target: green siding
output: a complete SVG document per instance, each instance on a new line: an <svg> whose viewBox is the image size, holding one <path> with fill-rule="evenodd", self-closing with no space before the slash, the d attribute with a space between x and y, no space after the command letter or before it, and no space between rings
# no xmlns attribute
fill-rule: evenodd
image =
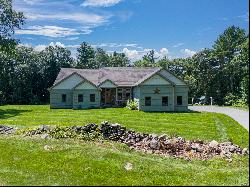
<svg viewBox="0 0 250 187"><path fill-rule="evenodd" d="M168 85L156 85L152 86L140 86L140 110L147 111L173 111L173 95L172 97L173 90L172 86ZM168 106L162 106L162 97L163 97L166 96L168 97ZM151 97L151 106L145 106L145 97ZM158 94L154 91L157 87L160 91Z"/></svg>
<svg viewBox="0 0 250 187"><path fill-rule="evenodd" d="M73 93L73 108L76 109L81 109L92 108L96 108L100 107L100 91L96 89L83 89L81 90L74 90ZM83 94L83 102L78 103L78 94ZM90 102L90 94L95 94L95 102Z"/></svg>
<svg viewBox="0 0 250 187"><path fill-rule="evenodd" d="M188 109L188 87L186 86L176 86L175 89L175 111L187 111ZM180 106L177 105L177 96L182 96L182 105Z"/></svg>
<svg viewBox="0 0 250 187"><path fill-rule="evenodd" d="M140 109L140 87L134 87L132 91L133 95L133 97L132 95L133 99L139 103L139 111Z"/></svg>
<svg viewBox="0 0 250 187"><path fill-rule="evenodd" d="M65 89L55 89L50 91L50 107L53 108L72 108L73 104L72 105L73 96L73 92L71 90ZM62 94L66 94L66 102L62 102Z"/></svg>
<svg viewBox="0 0 250 187"><path fill-rule="evenodd" d="M132 91L134 100L139 101L139 110L146 111L188 111L188 86L182 86L178 85L174 88L170 85L142 85L137 87L134 87ZM100 106L100 91L97 89L86 89L72 90L54 89L50 91L50 98L51 108L72 108L76 109L99 108ZM168 96L168 106L162 106L162 97ZM151 97L151 106L145 106L145 97ZM182 96L182 106L177 106L177 96ZM78 100L78 94L83 94L83 102L79 103ZM95 94L95 102L90 102L90 94ZM67 94L66 103L62 102L62 94ZM154 93L156 88L160 89L160 93ZM174 98L173 97L173 90L175 91Z"/></svg>

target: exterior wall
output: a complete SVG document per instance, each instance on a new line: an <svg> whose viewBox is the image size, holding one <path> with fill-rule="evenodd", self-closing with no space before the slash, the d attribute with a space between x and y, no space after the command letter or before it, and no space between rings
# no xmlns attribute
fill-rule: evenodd
<svg viewBox="0 0 250 187"><path fill-rule="evenodd" d="M170 85L170 82L169 82L160 76L156 74L156 75L153 76L141 84L142 85Z"/></svg>
<svg viewBox="0 0 250 187"><path fill-rule="evenodd" d="M177 86L179 85L175 86L175 111L188 111L188 86ZM180 106L177 105L177 96L182 96L182 105Z"/></svg>
<svg viewBox="0 0 250 187"><path fill-rule="evenodd" d="M162 70L158 73L160 74L164 77L173 82L174 82L175 85L181 85L186 86L186 83L181 80L175 76L171 74L167 71L163 69L164 70Z"/></svg>
<svg viewBox="0 0 250 187"><path fill-rule="evenodd" d="M104 82L98 87L103 88L116 88L116 84L115 86L111 81L108 80Z"/></svg>
<svg viewBox="0 0 250 187"><path fill-rule="evenodd" d="M96 87L87 81L82 82L81 84L74 88L75 90L88 89L96 89Z"/></svg>
<svg viewBox="0 0 250 187"><path fill-rule="evenodd" d="M100 106L100 91L97 89L78 89L73 91L73 108L76 109L80 109L95 108L99 108ZM83 102L78 103L78 94L83 94ZM90 102L90 94L95 94L95 102Z"/></svg>
<svg viewBox="0 0 250 187"><path fill-rule="evenodd" d="M173 87L170 85L155 85L153 86L140 86L140 110L147 111L173 111ZM162 97L165 97L163 96L168 96L168 106L162 106ZM151 106L145 106L145 97L151 97ZM157 87L160 91L159 94L155 93L155 91L154 91Z"/></svg>
<svg viewBox="0 0 250 187"><path fill-rule="evenodd" d="M140 87L135 87L133 88L132 89L132 97L134 100L135 101L139 103L139 111L140 109Z"/></svg>
<svg viewBox="0 0 250 187"><path fill-rule="evenodd" d="M63 81L54 87L53 89L71 89L81 82L82 80L83 82L83 78L76 74L72 75L67 78Z"/></svg>
<svg viewBox="0 0 250 187"><path fill-rule="evenodd" d="M73 104L72 103L73 99L73 95L71 90L65 89L54 89L50 91L50 108L72 108ZM66 94L66 102L62 102L62 94Z"/></svg>

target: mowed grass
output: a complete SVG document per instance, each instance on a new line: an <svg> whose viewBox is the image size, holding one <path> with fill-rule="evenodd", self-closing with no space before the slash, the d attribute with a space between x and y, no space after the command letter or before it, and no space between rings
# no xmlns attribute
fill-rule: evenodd
<svg viewBox="0 0 250 187"><path fill-rule="evenodd" d="M151 155L132 150L123 144L112 142L108 142L69 140L47 140L17 136L2 136L0 138L0 185L189 185L249 185L249 156L235 156L231 164L224 159L216 158L207 161L195 160L189 162L182 159L167 158L155 155ZM49 105L39 106L25 106L10 105L6 106L0 106L0 124L4 124L23 128L34 127L42 124L53 125L62 125L66 126L75 125L85 125L89 123L99 123L103 121L109 121L113 123L119 123L131 129L142 132L161 134L165 133L171 135L176 134L187 139L202 139L206 141L214 140L223 141L231 140L242 147L249 147L249 133L242 126L226 115L213 113L198 113L194 112L180 113L150 113L138 111L131 111L125 108L107 109L76 110L66 109L49 109ZM129 171L124 170L124 165L128 162L133 163L133 169ZM44 150L45 145L51 146L52 150L48 151Z"/></svg>
<svg viewBox="0 0 250 187"><path fill-rule="evenodd" d="M21 127L34 127L42 124L51 125L61 125L65 126L80 125L85 125L89 123L95 123L99 124L103 121L108 121L112 123L119 123L129 128L140 132L162 134L175 135L182 136L187 139L201 139L209 141L213 139L219 141L232 140L233 142L243 146L248 146L249 142L248 132L244 128L231 118L223 114L211 113L202 112L202 113L197 112L175 113L160 113L152 112L134 111L124 108L91 109L87 110L57 109L50 109L48 105L9 105L5 106L0 106L0 124L13 125Z"/></svg>
<svg viewBox="0 0 250 187"><path fill-rule="evenodd" d="M133 185L182 185L186 186L195 185L249 185L248 166L248 157L235 157L233 162L229 163L224 159L216 159L205 161L194 160L190 162L180 159L168 158L134 151L121 144L109 142L104 143L67 140L44 140L31 138L9 137L0 136L0 148L1 152L0 161L0 185L66 185L64 186L72 185ZM127 162L132 163L133 166L132 170L127 171L124 167ZM49 151L43 150L46 144L53 148Z"/></svg>

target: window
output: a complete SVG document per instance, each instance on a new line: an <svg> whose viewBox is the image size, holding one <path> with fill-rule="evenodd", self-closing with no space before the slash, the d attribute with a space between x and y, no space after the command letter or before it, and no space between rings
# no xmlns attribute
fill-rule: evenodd
<svg viewBox="0 0 250 187"><path fill-rule="evenodd" d="M168 98L169 97L166 96L162 97L162 106L168 106Z"/></svg>
<svg viewBox="0 0 250 187"><path fill-rule="evenodd" d="M151 106L151 97L145 97L145 106Z"/></svg>
<svg viewBox="0 0 250 187"><path fill-rule="evenodd" d="M78 94L78 102L83 102L83 94Z"/></svg>
<svg viewBox="0 0 250 187"><path fill-rule="evenodd" d="M130 99L130 93L126 93L126 100Z"/></svg>
<svg viewBox="0 0 250 187"><path fill-rule="evenodd" d="M90 102L95 102L95 94L90 94Z"/></svg>
<svg viewBox="0 0 250 187"><path fill-rule="evenodd" d="M182 96L177 96L177 105L182 105Z"/></svg>
<svg viewBox="0 0 250 187"><path fill-rule="evenodd" d="M131 95L131 88L126 88L125 98L126 100L130 99Z"/></svg>
<svg viewBox="0 0 250 187"><path fill-rule="evenodd" d="M122 88L118 88L117 91L118 92L117 95L117 100L122 100L122 96L123 90Z"/></svg>
<svg viewBox="0 0 250 187"><path fill-rule="evenodd" d="M62 102L66 102L66 94L62 94Z"/></svg>

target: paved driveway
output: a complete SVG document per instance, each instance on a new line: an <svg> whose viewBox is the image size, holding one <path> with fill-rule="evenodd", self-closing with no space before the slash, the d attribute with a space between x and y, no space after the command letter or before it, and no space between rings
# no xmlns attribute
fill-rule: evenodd
<svg viewBox="0 0 250 187"><path fill-rule="evenodd" d="M211 112L222 113L227 115L231 117L243 126L249 131L249 113L250 112L237 109L225 107L211 106L191 106L187 107L191 110L196 111L202 111Z"/></svg>

